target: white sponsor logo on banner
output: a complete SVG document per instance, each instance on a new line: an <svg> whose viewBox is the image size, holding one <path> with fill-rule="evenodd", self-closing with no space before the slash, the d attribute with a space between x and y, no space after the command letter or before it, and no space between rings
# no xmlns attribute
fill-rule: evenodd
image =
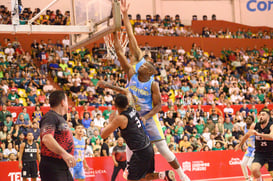
<svg viewBox="0 0 273 181"><path fill-rule="evenodd" d="M240 165L241 163L241 162L240 158L231 158L230 162L229 160L229 165Z"/></svg>
<svg viewBox="0 0 273 181"><path fill-rule="evenodd" d="M206 164L204 161L194 161L190 162L188 161L184 161L186 162L182 162L182 169L185 171L205 171L208 169L206 168L210 166L210 163L207 162Z"/></svg>
<svg viewBox="0 0 273 181"><path fill-rule="evenodd" d="M21 177L21 172L9 172L8 177L10 177L10 181L21 181L22 180ZM41 181L41 179L39 178L37 178L37 181ZM29 178L28 180L30 180Z"/></svg>
<svg viewBox="0 0 273 181"><path fill-rule="evenodd" d="M107 174L107 171L103 169L94 170L93 167L92 169L91 167L89 172L85 172L86 177L94 177L98 174Z"/></svg>

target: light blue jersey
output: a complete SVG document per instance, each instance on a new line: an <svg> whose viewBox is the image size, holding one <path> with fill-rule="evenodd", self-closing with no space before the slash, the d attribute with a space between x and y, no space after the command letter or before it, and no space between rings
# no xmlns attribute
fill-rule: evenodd
<svg viewBox="0 0 273 181"><path fill-rule="evenodd" d="M152 92L151 89L154 79L151 77L149 81L145 82L140 82L138 79L138 73L137 73L132 76L132 77L128 85L128 89L131 93L133 96L135 100L135 105L136 109L140 115L141 116L143 116L150 112L153 108ZM146 119L146 124L144 125L144 129L146 133L149 137L151 141L156 141L160 140L165 139L157 114L152 117L147 120Z"/></svg>
<svg viewBox="0 0 273 181"><path fill-rule="evenodd" d="M250 157L254 157L255 147L255 135L251 135L253 136L250 136L246 142L248 147L246 152L245 155L246 156ZM247 128L247 127L246 125L244 130L245 134L249 131Z"/></svg>
<svg viewBox="0 0 273 181"><path fill-rule="evenodd" d="M136 106L136 110L139 112L140 116L144 116L147 113L151 111L153 107L152 96L151 88L153 80L153 79L148 80L150 81L144 82L140 82L138 79L138 75L137 73L133 75L128 85L128 88L129 90L132 94L135 100Z"/></svg>
<svg viewBox="0 0 273 181"><path fill-rule="evenodd" d="M76 165L73 169L73 177L77 179L84 179L85 177L85 173L83 167L83 162L85 154L84 155L85 147L85 140L83 138L80 140L76 139L78 138L73 137L74 141L74 157L76 161Z"/></svg>

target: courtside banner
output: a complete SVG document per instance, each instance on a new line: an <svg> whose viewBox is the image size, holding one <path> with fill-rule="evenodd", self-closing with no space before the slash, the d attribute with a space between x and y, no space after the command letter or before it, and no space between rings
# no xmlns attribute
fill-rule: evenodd
<svg viewBox="0 0 273 181"><path fill-rule="evenodd" d="M193 180L202 180L206 181L211 180L219 180L225 178L229 178L234 180L238 179L242 179L243 177L240 165L244 153L240 151L235 152L231 150L232 151L213 151L205 152L183 153L177 153L176 155L179 162L187 175ZM97 157L95 158L87 158L87 162L90 168L90 172L86 172L86 181L107 181L111 180L111 176L113 171L113 162L112 157ZM0 162L0 181L21 181L21 174L18 168L18 162ZM156 153L156 171L162 171L167 170L171 168L165 159L160 155ZM121 170L116 180L117 181L123 181L126 180L122 178L122 172ZM263 167L262 172L264 174L269 174ZM41 181L38 178L37 181Z"/></svg>

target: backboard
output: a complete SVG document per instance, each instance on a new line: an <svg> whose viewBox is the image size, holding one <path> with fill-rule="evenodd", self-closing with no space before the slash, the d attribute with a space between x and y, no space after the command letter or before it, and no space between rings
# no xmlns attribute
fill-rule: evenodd
<svg viewBox="0 0 273 181"><path fill-rule="evenodd" d="M83 46L99 39L108 34L120 29L121 25L121 20L120 5L119 0L44 0L37 4L38 1L35 0L23 1L23 6L28 7L34 5L40 5L40 10L35 16L28 20L22 25L19 20L20 6L18 3L18 0L5 0L11 9L12 19L12 24L0 24L0 32L5 33L11 33L16 34L20 33L27 34L71 34L71 48L73 49L78 47ZM62 7L64 6L70 6L70 25L49 25L39 24L37 20L46 13L48 9L59 9L63 11L67 10L67 7ZM57 4L59 6L56 8ZM32 7L33 9L36 7Z"/></svg>
<svg viewBox="0 0 273 181"><path fill-rule="evenodd" d="M72 44L71 49L76 48L87 44L97 40L108 34L120 29L121 25L120 5L118 0L74 0L73 8L74 10L74 17L73 17L75 25L86 25L90 27L90 33L86 34L83 33L74 35L71 36Z"/></svg>

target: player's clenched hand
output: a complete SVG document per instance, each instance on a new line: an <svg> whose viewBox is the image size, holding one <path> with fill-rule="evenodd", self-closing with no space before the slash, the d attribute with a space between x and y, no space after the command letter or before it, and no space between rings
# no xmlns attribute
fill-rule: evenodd
<svg viewBox="0 0 273 181"><path fill-rule="evenodd" d="M69 168L74 167L76 165L76 161L74 157L72 157L74 156L70 154L66 152L67 153L65 153L61 155L63 159L66 163Z"/></svg>

